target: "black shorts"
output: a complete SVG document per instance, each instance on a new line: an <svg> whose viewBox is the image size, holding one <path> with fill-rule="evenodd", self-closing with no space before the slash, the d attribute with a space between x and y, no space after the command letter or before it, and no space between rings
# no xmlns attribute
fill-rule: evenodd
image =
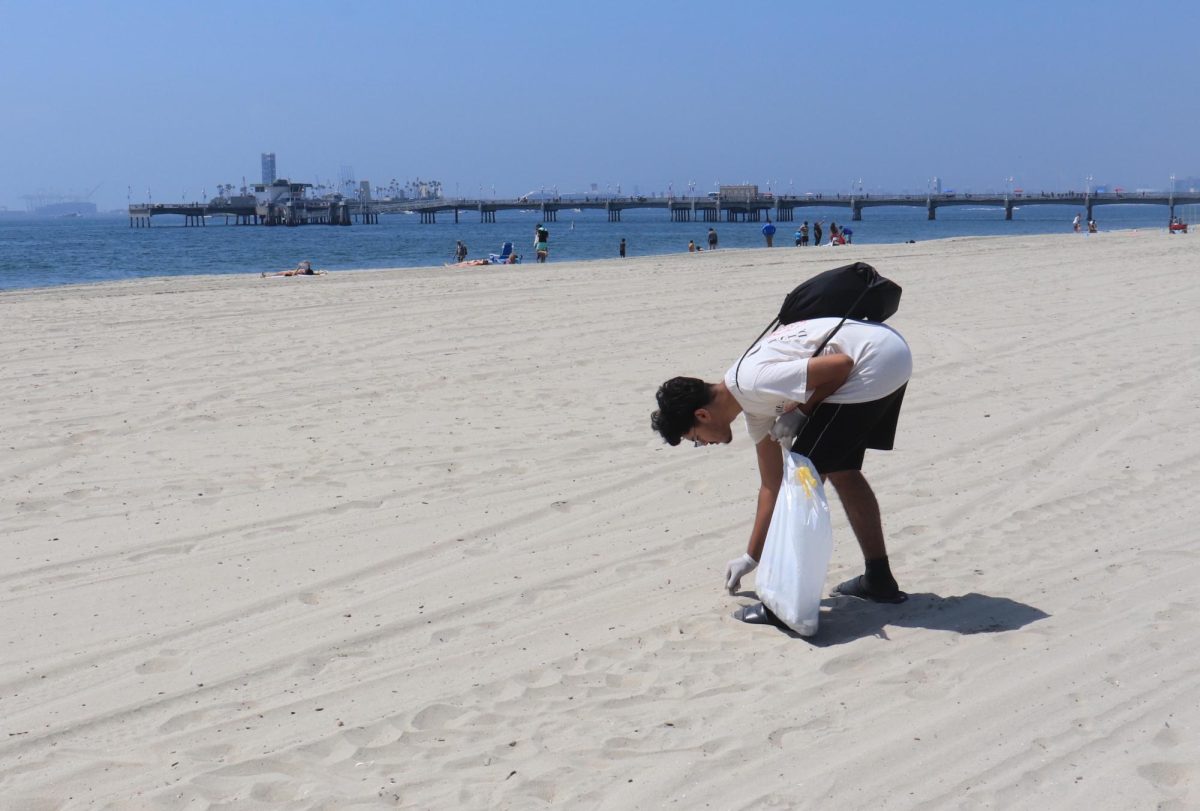
<svg viewBox="0 0 1200 811"><path fill-rule="evenodd" d="M822 403L803 427L792 446L792 451L807 456L821 475L850 470L861 470L866 449L892 450L906 385L880 400L854 404Z"/></svg>

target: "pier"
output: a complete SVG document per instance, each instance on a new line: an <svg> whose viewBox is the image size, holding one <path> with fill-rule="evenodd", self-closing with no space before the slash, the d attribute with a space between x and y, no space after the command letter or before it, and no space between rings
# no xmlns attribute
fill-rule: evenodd
<svg viewBox="0 0 1200 811"><path fill-rule="evenodd" d="M477 215L480 223L495 223L498 211L521 211L535 213L542 222L556 222L561 211L603 210L609 222L621 222L622 211L633 209L664 209L671 222L794 222L797 209L841 207L849 210L851 221L861 221L865 208L897 206L925 208L929 220L935 220L937 209L951 206L1000 207L1009 221L1017 207L1040 205L1055 205L1082 208L1090 221L1095 207L1108 204L1167 206L1169 218L1174 218L1176 205L1200 205L1200 192L1043 192L1035 193L989 193L786 195L758 194L694 197L613 196L532 200L528 198L500 199L353 200L349 199L296 198L281 202L264 203L249 196L213 200L206 203L149 203L129 205L130 227L149 227L153 216L168 214L184 216L185 226L204 226L215 218L223 218L225 224L298 226L311 224L348 225L353 223L376 224L381 214L412 213L419 215L421 223L435 224L439 214L458 223L463 215Z"/></svg>
<svg viewBox="0 0 1200 811"><path fill-rule="evenodd" d="M671 222L757 222L769 219L779 222L794 222L797 209L841 207L849 209L851 221L862 221L864 209L873 207L900 206L925 208L929 220L935 220L937 208L953 206L994 207L1003 209L1007 220L1012 220L1014 209L1025 206L1042 205L1074 206L1085 210L1087 219L1093 219L1094 206L1109 204L1140 204L1166 206L1174 218L1176 205L1200 204L1200 193L1043 192L1011 194L984 193L820 195L808 194L802 196L761 194L743 197L606 197L578 199L529 200L524 198L495 200L447 199L420 201L377 201L365 204L373 211L383 213L412 212L420 214L422 223L436 223L438 214L452 216L456 224L464 212L478 212L481 222L495 222L496 211L513 210L536 212L542 222L556 222L560 211L604 210L609 222L621 222L621 211L631 209L665 209Z"/></svg>

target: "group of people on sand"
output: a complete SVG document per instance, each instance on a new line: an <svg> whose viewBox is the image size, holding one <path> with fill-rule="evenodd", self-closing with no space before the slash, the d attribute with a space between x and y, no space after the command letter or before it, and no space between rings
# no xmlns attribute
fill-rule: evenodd
<svg viewBox="0 0 1200 811"><path fill-rule="evenodd" d="M454 256L456 264L464 266L480 266L498 264L519 264L520 256L511 249L511 243L506 243L500 254L492 254L487 258L471 260L467 259L469 252L465 243L461 240L457 240ZM548 261L549 249L549 231L542 223L538 223L535 228L535 233L533 245L537 262L542 263ZM624 239L621 243L621 255L624 256Z"/></svg>
<svg viewBox="0 0 1200 811"><path fill-rule="evenodd" d="M829 228L829 245L843 245L851 243L853 231L849 228L843 228L831 221ZM798 247L808 246L809 242L809 228L808 221L804 221L794 234L794 244ZM767 247L773 247L773 238L777 227L768 219L767 223L763 226L762 231L765 238ZM821 245L822 233L822 225L820 221L815 221L813 228L814 238L813 245Z"/></svg>
<svg viewBox="0 0 1200 811"><path fill-rule="evenodd" d="M829 225L829 240L826 244L835 246L839 245L852 244L853 229L845 227L839 227L836 222L831 221ZM801 226L797 228L794 234L795 247L804 247L809 245L810 227L808 221L804 221ZM811 228L812 238L812 245L817 246L822 245L823 233L823 223L819 221L814 221Z"/></svg>
<svg viewBox="0 0 1200 811"><path fill-rule="evenodd" d="M706 241L709 250L717 250L719 240L717 233L714 228L710 227L707 232ZM705 249L697 244L694 240L689 240L688 247L688 252L699 252Z"/></svg>
<svg viewBox="0 0 1200 811"><path fill-rule="evenodd" d="M1077 233L1081 232L1082 228L1082 214L1077 213L1072 222L1073 231ZM1098 229L1097 222L1093 219L1089 219L1087 222L1087 233L1097 233Z"/></svg>
<svg viewBox="0 0 1200 811"><path fill-rule="evenodd" d="M850 228L839 227L836 223L831 221L829 228L829 245L840 245L851 244L853 232ZM795 247L809 246L810 232L809 221L804 221L801 226L797 228L794 234ZM777 228L769 219L761 230L765 240L767 247L772 247ZM813 245L821 245L824 232L823 223L819 221L814 221L811 231ZM707 236L708 250L715 250L718 245L717 232L710 227ZM704 250L693 240L688 240L688 252L696 252Z"/></svg>

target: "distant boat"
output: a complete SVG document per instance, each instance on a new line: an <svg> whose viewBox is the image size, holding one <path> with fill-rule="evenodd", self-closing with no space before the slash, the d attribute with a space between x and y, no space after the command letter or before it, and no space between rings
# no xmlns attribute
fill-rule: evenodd
<svg viewBox="0 0 1200 811"><path fill-rule="evenodd" d="M34 209L34 213L41 216L62 217L71 216L94 215L98 212L95 203L83 201L70 201L66 202L47 204Z"/></svg>

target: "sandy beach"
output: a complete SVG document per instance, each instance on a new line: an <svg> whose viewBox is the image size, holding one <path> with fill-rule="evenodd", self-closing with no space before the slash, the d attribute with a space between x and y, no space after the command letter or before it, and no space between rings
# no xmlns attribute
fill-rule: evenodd
<svg viewBox="0 0 1200 811"><path fill-rule="evenodd" d="M695 808L1195 809L1200 806L1200 548L1196 545L1200 360L1198 238L1155 231L799 249L742 250L569 264L342 273L316 278L196 277L1 293L0 607L0 809ZM648 426L657 384L678 373L716 379L770 320L788 289L818 271L853 261L868 261L906 290L893 324L910 341L915 361L894 452L869 454L864 468L880 499L894 572L911 599L899 607L826 599L818 635L806 641L729 616L753 598L724 593L724 563L744 551L758 481L753 450L739 420L732 447L668 448ZM836 542L828 585L861 570L859 551L831 489Z"/></svg>

